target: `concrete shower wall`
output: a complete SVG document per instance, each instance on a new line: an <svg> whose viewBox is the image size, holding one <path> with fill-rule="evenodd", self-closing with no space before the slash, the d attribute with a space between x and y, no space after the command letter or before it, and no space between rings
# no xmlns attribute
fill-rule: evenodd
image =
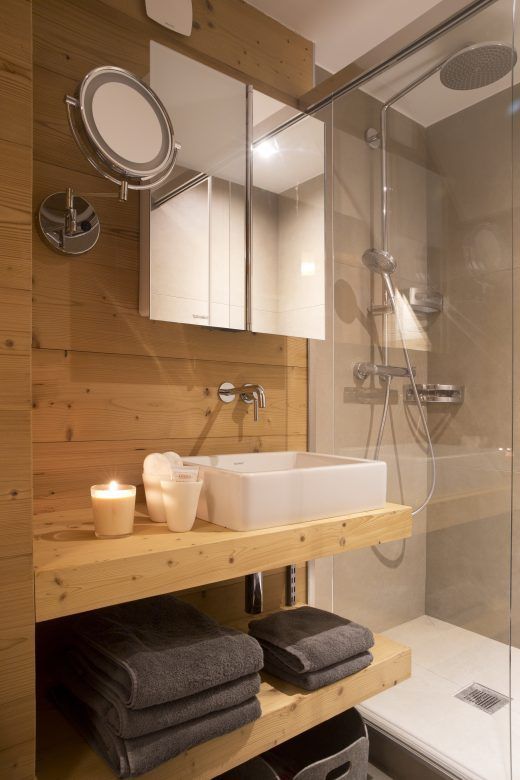
<svg viewBox="0 0 520 780"><path fill-rule="evenodd" d="M518 298L518 259L513 260L513 228L519 224L519 175L515 175L515 221L512 210L511 94L508 90L425 129L395 111L390 114L389 247L399 263L395 278L400 289L428 282L443 293L446 305L442 314L416 320L413 356L419 382L465 384L466 398L463 406L428 406L428 417L437 456L438 476L435 495L427 510L416 518L413 538L405 543L351 553L316 565L317 602L381 630L425 613L505 642L509 641L510 580L512 564L513 644L520 646L520 517L517 510L520 480L513 469L516 505L511 529L511 492L513 431L518 436L519 400L512 395L513 363L517 382L520 362L514 351L513 328L519 344L518 316L513 324L514 298ZM372 297L380 301L380 282L361 265L363 250L379 243L380 199L379 152L369 149L363 138L367 127L379 127L379 103L359 90L334 103L333 194L333 241L329 261L329 295L335 299L329 315L327 342L311 348L311 436L317 449L371 457L382 409L382 393L379 383L355 383L351 368L357 360L381 361L381 321L366 314ZM395 381L382 455L389 465L389 499L416 505L425 497L427 486L426 447L417 445L415 409L403 403L403 381ZM402 364L402 352L397 346L390 348L390 363ZM515 149L520 141L520 132L515 114Z"/></svg>
<svg viewBox="0 0 520 780"><path fill-rule="evenodd" d="M428 381L466 384L465 405L443 413L430 407L429 418L438 457L438 486L428 514L426 607L429 614L502 641L509 641L511 534L511 514L513 322L513 278L511 93L508 89L428 128L427 137L431 171L428 192L429 279L445 294L445 309L432 326ZM513 562L517 571L520 564L519 544L513 545Z"/></svg>
<svg viewBox="0 0 520 780"><path fill-rule="evenodd" d="M333 110L333 243L329 255L329 294L334 290L334 305L329 314L327 341L323 344L311 343L311 398L315 398L311 415L312 431L316 448L347 455L372 456L382 409L383 391L380 381L360 383L353 378L352 365L358 361L381 362L382 321L366 313L372 299L381 302L381 283L360 262L366 248L379 244L380 184L380 154L365 143L364 134L367 127L378 127L380 103L359 90L335 102ZM330 561L316 562L317 602L379 631L425 613L426 519L424 514L416 520L413 538L367 550L354 551ZM405 117L392 111L389 125L391 142L389 166L391 188L390 247L400 262L396 280L403 289L426 278L427 236L426 153L424 129ZM427 490L426 460L416 437L416 411L403 401L403 380L396 380L392 391L390 415L381 452L389 467L389 501L418 504ZM412 358L421 381L426 381L428 339L416 340ZM389 362L403 364L402 350L392 345Z"/></svg>

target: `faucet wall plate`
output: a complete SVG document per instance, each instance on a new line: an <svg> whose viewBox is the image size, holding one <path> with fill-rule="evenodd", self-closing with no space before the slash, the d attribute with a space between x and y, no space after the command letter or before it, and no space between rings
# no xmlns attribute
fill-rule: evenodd
<svg viewBox="0 0 520 780"><path fill-rule="evenodd" d="M66 191L53 194L44 199L39 208L37 219L38 226L41 237L56 252L67 255L78 255L83 254L91 250L97 242L100 234L100 226L98 217L92 205L84 198L74 194L69 187Z"/></svg>
<svg viewBox="0 0 520 780"><path fill-rule="evenodd" d="M220 391L226 391L234 389L234 384L230 382L222 382L218 389L218 395L220 400L224 403L230 403L234 401L236 397L236 393L228 394L223 393Z"/></svg>

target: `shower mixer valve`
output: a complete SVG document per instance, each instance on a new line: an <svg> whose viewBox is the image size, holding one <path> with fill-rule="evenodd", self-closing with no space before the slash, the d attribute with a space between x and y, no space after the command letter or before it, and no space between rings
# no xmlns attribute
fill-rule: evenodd
<svg viewBox="0 0 520 780"><path fill-rule="evenodd" d="M369 376L378 376L385 379L391 377L410 378L410 373L407 367L403 367L387 365L380 365L368 362L357 362L353 368L354 377L363 381ZM412 367L412 376L415 377L416 371L415 367Z"/></svg>

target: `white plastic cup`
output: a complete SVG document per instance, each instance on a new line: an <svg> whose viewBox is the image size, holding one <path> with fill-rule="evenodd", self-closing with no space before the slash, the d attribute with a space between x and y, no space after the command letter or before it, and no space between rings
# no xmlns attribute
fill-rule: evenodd
<svg viewBox="0 0 520 780"><path fill-rule="evenodd" d="M187 532L192 528L196 518L197 508L203 481L191 482L180 482L168 480L161 480L162 496L167 525L170 531L175 532Z"/></svg>
<svg viewBox="0 0 520 780"><path fill-rule="evenodd" d="M161 476L144 474L142 475L145 492L147 507L149 515L152 521L159 523L166 523L166 517L162 494L161 482L165 479Z"/></svg>

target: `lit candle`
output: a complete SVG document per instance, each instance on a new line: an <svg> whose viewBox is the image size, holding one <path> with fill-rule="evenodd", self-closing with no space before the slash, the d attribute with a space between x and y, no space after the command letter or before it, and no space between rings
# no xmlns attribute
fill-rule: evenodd
<svg viewBox="0 0 520 780"><path fill-rule="evenodd" d="M136 491L136 487L131 485L119 485L113 480L109 485L95 485L91 487L91 496L95 533L98 538L112 538L126 536L132 533L134 520Z"/></svg>

